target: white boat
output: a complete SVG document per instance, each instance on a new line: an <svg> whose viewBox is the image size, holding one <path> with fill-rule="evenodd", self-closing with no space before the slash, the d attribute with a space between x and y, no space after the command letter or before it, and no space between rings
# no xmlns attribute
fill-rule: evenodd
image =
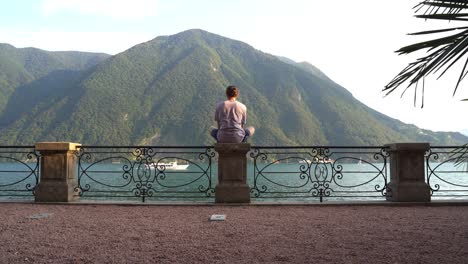
<svg viewBox="0 0 468 264"><path fill-rule="evenodd" d="M299 163L303 164L307 163L308 164L316 163L323 164L333 163L335 161L332 159L314 159L314 161L308 160L310 159L306 159L304 160L299 160Z"/></svg>
<svg viewBox="0 0 468 264"><path fill-rule="evenodd" d="M177 161L172 161L174 162L164 162L166 163L161 162L157 163L152 163L145 166L149 167L150 169L154 169L156 168L159 170L186 170L189 166L189 164L178 164Z"/></svg>
<svg viewBox="0 0 468 264"><path fill-rule="evenodd" d="M362 159L360 156L357 164L360 166L364 165L363 164Z"/></svg>

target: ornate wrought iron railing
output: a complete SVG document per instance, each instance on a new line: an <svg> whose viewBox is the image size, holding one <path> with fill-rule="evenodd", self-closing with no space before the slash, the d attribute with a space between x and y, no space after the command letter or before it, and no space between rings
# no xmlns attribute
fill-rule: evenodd
<svg viewBox="0 0 468 264"><path fill-rule="evenodd" d="M76 154L78 158L78 185L76 189L77 195L87 198L102 199L140 199L144 202L149 199L164 200L181 200L213 199L215 182L212 177L213 169L212 162L216 154L212 147L198 146L171 147L167 146L82 146Z"/></svg>
<svg viewBox="0 0 468 264"><path fill-rule="evenodd" d="M251 194L253 199L260 198L272 199L293 198L297 200L317 200L321 202L325 200L354 200L385 199L384 197L391 194L387 189L387 184L389 180L389 174L387 170L387 164L389 164L389 155L384 147L370 147L312 146L310 147L253 147L249 155L253 160L253 179L251 183Z"/></svg>
<svg viewBox="0 0 468 264"><path fill-rule="evenodd" d="M39 180L39 171L40 155L35 150L35 146L0 146L0 199L8 199L24 197L27 198L34 198L34 192Z"/></svg>
<svg viewBox="0 0 468 264"><path fill-rule="evenodd" d="M468 196L468 157L463 153L468 153L468 146L432 146L425 156L426 160L426 179L427 183L431 189L431 194L433 198L463 198Z"/></svg>

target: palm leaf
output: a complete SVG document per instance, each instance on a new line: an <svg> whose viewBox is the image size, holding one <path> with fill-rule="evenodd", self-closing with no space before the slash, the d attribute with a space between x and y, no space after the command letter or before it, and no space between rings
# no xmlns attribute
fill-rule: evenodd
<svg viewBox="0 0 468 264"><path fill-rule="evenodd" d="M453 31L458 32L451 35L417 43L403 47L396 51L399 55L412 53L417 51L426 50L427 54L411 63L399 73L387 84L383 90L387 95L393 92L400 86L406 83L407 85L402 94L403 95L410 87L414 87L416 96L418 82L422 80L429 75L440 72L438 78L442 77L455 64L460 61L464 61L464 65L454 89L453 94L454 96L461 82L465 78L468 73L468 26L458 27L426 31L413 33L410 35L424 35L442 33ZM468 0L445 1L441 0L425 0L415 6L416 13L422 13L415 16L419 18L468 21ZM424 101L424 86L423 84L422 97Z"/></svg>
<svg viewBox="0 0 468 264"><path fill-rule="evenodd" d="M428 34L439 33L451 31L455 30L468 29L468 27L457 27L455 28L451 28L435 30L425 31L413 33L409 33L408 35L419 35Z"/></svg>
<svg viewBox="0 0 468 264"><path fill-rule="evenodd" d="M465 167L466 170L468 170L468 144L466 144L462 146L455 149L451 152L450 157L454 159L455 165L457 167Z"/></svg>
<svg viewBox="0 0 468 264"><path fill-rule="evenodd" d="M451 14L455 16L463 10L467 8L468 4L466 0L454 0L450 1L438 0L424 0L414 7L419 12L424 9L423 15L434 15L436 16L440 14Z"/></svg>
<svg viewBox="0 0 468 264"><path fill-rule="evenodd" d="M461 82L465 78L468 73L468 59L466 55L468 54L468 27L459 27L418 32L410 35L422 35L444 33L451 31L458 31L458 33L448 36L418 43L404 47L395 52L402 54L407 54L421 50L427 50L428 55L417 59L415 62L411 63L396 76L384 89L388 94L404 83L409 83L403 93L410 87L414 85L416 95L418 83L421 79L424 83L424 78L430 74L443 70L439 77L443 76L451 67L463 58L465 60L453 93L454 96ZM462 21L468 21L468 0L454 0L450 1L436 0L426 0L421 2L415 7L417 12L423 13L416 16L417 18ZM455 163L457 167L464 166L468 171L468 143L452 151L451 158L455 158ZM422 95L424 99L424 84ZM468 98L461 100L468 101Z"/></svg>

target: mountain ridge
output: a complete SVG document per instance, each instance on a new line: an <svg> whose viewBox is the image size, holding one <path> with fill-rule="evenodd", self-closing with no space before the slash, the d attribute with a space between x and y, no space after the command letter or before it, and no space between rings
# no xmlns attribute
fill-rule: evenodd
<svg viewBox="0 0 468 264"><path fill-rule="evenodd" d="M241 89L240 101L248 106L248 122L258 129L251 143L262 145L378 145L386 143L430 140L438 144L460 144L468 138L456 133L439 133L420 129L393 119L370 108L355 99L349 91L339 85L310 63L299 63L262 52L245 43L197 29L185 31L174 35L157 37L113 56L86 54L79 62L66 63L79 55L72 53L46 53L41 55L48 64L45 75L34 75L20 85L0 87L0 94L3 88L12 90L4 107L0 109L0 143L30 144L39 141L73 141L85 144L110 145L144 144L161 145L208 145L214 143L208 134L209 127L214 125L213 113L216 102L224 99L224 88L233 83ZM0 56L8 58L21 74L30 73L22 63L2 53L0 48ZM8 78L0 76L0 83L15 83ZM30 67L39 67L36 60Z"/></svg>

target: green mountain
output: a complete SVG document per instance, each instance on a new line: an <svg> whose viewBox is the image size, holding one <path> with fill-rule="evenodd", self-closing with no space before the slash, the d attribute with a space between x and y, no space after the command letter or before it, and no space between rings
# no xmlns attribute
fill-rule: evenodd
<svg viewBox="0 0 468 264"><path fill-rule="evenodd" d="M10 96L12 96L17 89L24 90L24 87L40 80L47 80L43 82L45 86L53 79L62 77L68 80L68 75L77 74L101 62L110 55L104 54L88 53L71 51L69 52L50 52L32 48L17 49L9 44L0 44L0 114L5 109L6 105L10 100ZM36 92L41 93L40 89L48 89L45 87L39 87Z"/></svg>
<svg viewBox="0 0 468 264"><path fill-rule="evenodd" d="M6 74L0 75L0 92L5 100L0 115L0 144L31 144L38 141L73 141L85 144L108 145L150 144L157 145L209 145L214 143L207 132L214 124L214 107L217 101L223 100L226 85L235 84L242 90L239 100L248 106L248 125L256 126L256 133L251 142L257 145L372 145L394 142L417 141L427 141L437 144L459 144L468 142L468 138L458 133L438 133L420 129L390 118L369 108L354 98L347 90L335 83L317 68L307 63L300 63L261 52L244 43L199 30L190 30L171 36L161 36L111 57L103 54L47 52L35 49L18 49L5 45L0 46L0 69L7 68Z"/></svg>

